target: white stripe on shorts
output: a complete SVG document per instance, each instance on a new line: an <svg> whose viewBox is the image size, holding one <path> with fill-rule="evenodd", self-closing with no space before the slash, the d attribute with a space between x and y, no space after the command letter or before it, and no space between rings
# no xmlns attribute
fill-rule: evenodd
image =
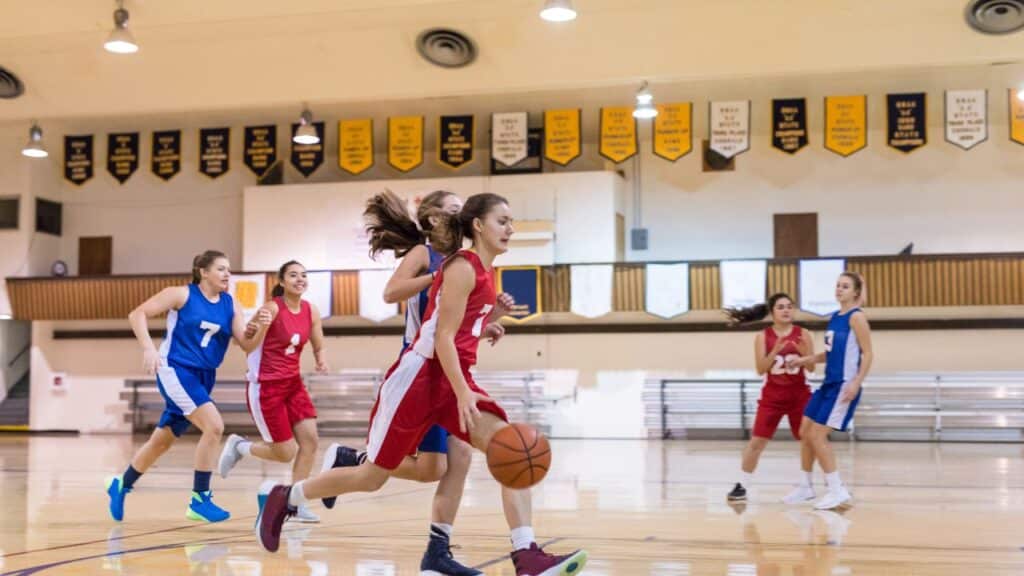
<svg viewBox="0 0 1024 576"><path fill-rule="evenodd" d="M260 403L260 383L256 380L250 380L247 387L248 402L250 413L263 440L268 443L275 443L271 434L262 412L262 407Z"/></svg>
<svg viewBox="0 0 1024 576"><path fill-rule="evenodd" d="M370 427L367 449L367 457L369 461L375 462L382 448L393 419L401 403L409 389L427 360L421 355L412 350L408 350L401 358L398 366L388 379L381 385L377 410Z"/></svg>
<svg viewBox="0 0 1024 576"><path fill-rule="evenodd" d="M167 365L160 365L157 369L157 374L164 389L167 395L172 401L182 412L186 416L191 414L197 407L195 403L184 388L179 379L174 369Z"/></svg>

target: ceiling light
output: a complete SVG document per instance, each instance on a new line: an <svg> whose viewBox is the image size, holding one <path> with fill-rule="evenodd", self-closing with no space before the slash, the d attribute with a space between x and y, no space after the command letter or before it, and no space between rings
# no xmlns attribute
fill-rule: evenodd
<svg viewBox="0 0 1024 576"><path fill-rule="evenodd" d="M44 158L48 156L48 153L42 143L42 131L38 124L34 123L30 129L30 137L28 142L22 151L22 154L27 157L36 158Z"/></svg>
<svg viewBox="0 0 1024 576"><path fill-rule="evenodd" d="M313 124L313 119L311 111L305 107L300 117L300 124L293 137L292 141L298 144L309 145L317 144L321 141Z"/></svg>
<svg viewBox="0 0 1024 576"><path fill-rule="evenodd" d="M648 119L656 117L658 113L657 109L653 106L653 96L648 88L648 84L645 80L636 95L636 106L633 112L633 117L641 119Z"/></svg>
<svg viewBox="0 0 1024 576"><path fill-rule="evenodd" d="M128 27L129 15L128 11L123 7L123 0L117 0L118 7L113 14L115 26L103 47L109 52L119 54L129 54L136 53L139 49Z"/></svg>
<svg viewBox="0 0 1024 576"><path fill-rule="evenodd" d="M546 0L543 8L540 13L541 18L547 21L554 22L563 22L575 20L578 14L573 7L571 0Z"/></svg>

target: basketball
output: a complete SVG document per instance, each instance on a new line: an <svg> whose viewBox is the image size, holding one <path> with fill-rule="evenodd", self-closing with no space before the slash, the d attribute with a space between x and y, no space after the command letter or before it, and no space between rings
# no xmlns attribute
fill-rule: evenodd
<svg viewBox="0 0 1024 576"><path fill-rule="evenodd" d="M487 449L487 464L492 475L500 484L513 489L525 489L535 485L544 479L550 467L551 459L551 450L547 438L534 427L523 423L515 423L498 431L491 440Z"/></svg>

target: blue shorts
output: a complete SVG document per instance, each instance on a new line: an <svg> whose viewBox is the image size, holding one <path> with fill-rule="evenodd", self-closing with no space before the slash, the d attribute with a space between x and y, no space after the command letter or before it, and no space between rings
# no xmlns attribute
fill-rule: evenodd
<svg viewBox="0 0 1024 576"><path fill-rule="evenodd" d="M853 417L863 391L863 387L851 403L840 402L839 398L844 387L844 383L824 383L812 396L806 406L804 414L813 421L819 424L827 426L839 431L845 431Z"/></svg>
<svg viewBox="0 0 1024 576"><path fill-rule="evenodd" d="M212 401L210 396L215 382L215 370L193 368L173 363L158 366L157 373L157 382L159 390L165 401L166 405L156 428L169 427L175 436L180 437L191 425L186 417L202 405Z"/></svg>
<svg viewBox="0 0 1024 576"><path fill-rule="evenodd" d="M422 452L448 454L448 442L449 432L439 425L433 425L427 432L421 441L417 451Z"/></svg>

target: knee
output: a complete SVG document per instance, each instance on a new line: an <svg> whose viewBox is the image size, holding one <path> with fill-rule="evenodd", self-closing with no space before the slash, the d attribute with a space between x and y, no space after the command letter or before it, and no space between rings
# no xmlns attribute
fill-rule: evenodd
<svg viewBox="0 0 1024 576"><path fill-rule="evenodd" d="M152 438L150 441L153 448L161 453L168 451L172 446L175 440L175 436L169 434Z"/></svg>
<svg viewBox="0 0 1024 576"><path fill-rule="evenodd" d="M751 453L759 455L763 452L767 444L767 440L763 438L757 437L753 437L748 444L748 449Z"/></svg>
<svg viewBox="0 0 1024 576"><path fill-rule="evenodd" d="M224 435L224 426L223 421L219 420L215 422L208 423L202 430L203 435L219 439Z"/></svg>
<svg viewBox="0 0 1024 576"><path fill-rule="evenodd" d="M447 458L443 457L437 457L421 461L418 467L419 477L419 481L425 483L431 483L439 481L445 474L448 468ZM437 456L441 456L439 453Z"/></svg>
<svg viewBox="0 0 1024 576"><path fill-rule="evenodd" d="M467 473L471 465L473 454L473 448L468 444L456 439L449 440L447 462L448 471L455 473Z"/></svg>
<svg viewBox="0 0 1024 576"><path fill-rule="evenodd" d="M274 460L283 463L291 462L295 457L298 450L296 443L292 441L276 443L270 445L272 455Z"/></svg>
<svg viewBox="0 0 1024 576"><path fill-rule="evenodd" d="M317 452L319 444L319 439L315 434L310 436L297 436L296 438L298 454L314 454Z"/></svg>
<svg viewBox="0 0 1024 576"><path fill-rule="evenodd" d="M367 491L374 492L380 490L388 480L389 475L388 471L370 464L364 464L368 469L367 475L364 481L364 486Z"/></svg>

